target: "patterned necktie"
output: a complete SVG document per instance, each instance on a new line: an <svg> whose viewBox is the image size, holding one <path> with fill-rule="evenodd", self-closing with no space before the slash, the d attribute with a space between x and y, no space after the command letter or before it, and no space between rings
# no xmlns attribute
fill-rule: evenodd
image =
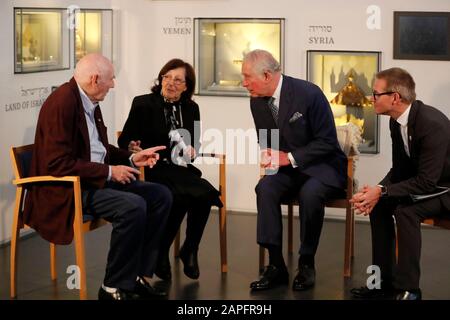
<svg viewBox="0 0 450 320"><path fill-rule="evenodd" d="M270 97L268 101L268 105L272 114L274 120L278 127L278 109L275 105L274 100L275 102L275 98L274 97Z"/></svg>

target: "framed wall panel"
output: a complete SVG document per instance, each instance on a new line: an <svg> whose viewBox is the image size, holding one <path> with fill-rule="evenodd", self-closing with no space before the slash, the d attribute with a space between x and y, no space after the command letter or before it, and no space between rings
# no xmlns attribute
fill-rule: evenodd
<svg viewBox="0 0 450 320"><path fill-rule="evenodd" d="M427 60L450 60L450 12L394 12L394 59Z"/></svg>

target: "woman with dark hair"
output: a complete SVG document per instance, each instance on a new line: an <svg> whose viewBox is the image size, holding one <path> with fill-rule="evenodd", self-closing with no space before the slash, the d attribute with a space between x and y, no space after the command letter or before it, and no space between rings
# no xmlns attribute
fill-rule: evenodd
<svg viewBox="0 0 450 320"><path fill-rule="evenodd" d="M169 257L169 250L184 217L187 211L186 237L180 252L180 257L184 265L184 272L189 278L198 279L199 271L197 254L199 245L212 205L222 206L219 197L219 192L207 181L201 177L201 171L189 163L195 158L200 146L199 136L200 120L199 107L192 99L195 86L195 72L190 64L180 59L172 59L163 66L154 85L151 89L152 93L135 97L133 101L129 115L118 141L120 147L135 152L145 148L164 144L168 148L160 152L160 162L150 170L146 170L145 174L146 180L163 184L170 188L174 197L173 205L168 220L165 234L162 239L157 267L155 272L158 277L164 280L171 280L171 271Z"/></svg>

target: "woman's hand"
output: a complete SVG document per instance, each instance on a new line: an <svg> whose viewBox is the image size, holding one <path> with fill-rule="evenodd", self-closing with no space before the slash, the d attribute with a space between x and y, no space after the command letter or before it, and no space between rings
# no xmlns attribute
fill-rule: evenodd
<svg viewBox="0 0 450 320"><path fill-rule="evenodd" d="M186 155L191 159L194 159L196 156L196 152L195 148L193 148L190 144L187 148L186 152L185 150Z"/></svg>
<svg viewBox="0 0 450 320"><path fill-rule="evenodd" d="M142 149L140 146L141 142L140 140L135 141L131 140L128 146L128 150L133 153L136 153L143 150Z"/></svg>

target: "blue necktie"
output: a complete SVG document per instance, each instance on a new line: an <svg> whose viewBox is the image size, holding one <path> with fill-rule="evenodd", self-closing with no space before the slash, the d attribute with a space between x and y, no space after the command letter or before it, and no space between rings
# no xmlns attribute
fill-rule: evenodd
<svg viewBox="0 0 450 320"><path fill-rule="evenodd" d="M272 114L274 120L278 127L278 109L275 105L274 103L275 99L274 97L270 97L268 101L268 105Z"/></svg>

